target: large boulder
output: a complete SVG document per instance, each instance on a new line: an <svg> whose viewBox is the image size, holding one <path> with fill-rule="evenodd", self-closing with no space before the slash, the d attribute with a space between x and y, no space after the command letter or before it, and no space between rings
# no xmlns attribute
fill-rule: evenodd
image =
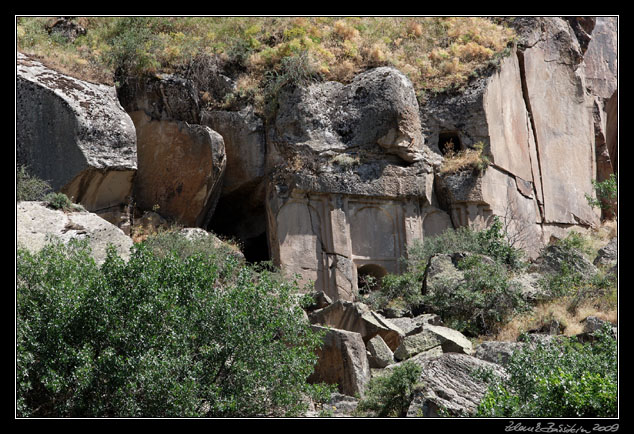
<svg viewBox="0 0 634 434"><path fill-rule="evenodd" d="M390 67L379 67L360 74L348 85L334 82L315 84L305 88L301 87L281 94L275 121L268 133L280 152L284 153L292 148L316 153L327 152L340 152L354 148L382 149L411 163L422 158L423 142L418 115L418 105L413 85L400 71Z"/></svg>
<svg viewBox="0 0 634 434"><path fill-rule="evenodd" d="M108 246L113 244L118 255L128 260L133 242L123 231L95 214L85 211L66 212L49 208L44 202L30 202L26 201L16 204L16 226L17 230L16 237L17 247L25 248L32 252L36 252L42 249L51 237L67 242L73 239L87 239L93 257L98 264L102 264L106 257Z"/></svg>
<svg viewBox="0 0 634 434"><path fill-rule="evenodd" d="M337 384L340 393L351 396L363 396L371 375L365 344L360 333L317 326L312 326L314 330L325 331L323 346L317 351L318 359L314 372L308 379L309 382L324 382L328 384Z"/></svg>
<svg viewBox="0 0 634 434"><path fill-rule="evenodd" d="M464 273L458 269L455 255L443 254L437 254L430 257L423 278L422 292L425 294L433 294L439 291L445 292L448 291L450 292L464 282Z"/></svg>
<svg viewBox="0 0 634 434"><path fill-rule="evenodd" d="M178 120L193 124L200 124L200 104L197 86L193 81L174 74L158 74L138 77L132 76L119 77L119 84L117 88L117 97L127 112L143 111L154 120Z"/></svg>
<svg viewBox="0 0 634 434"><path fill-rule="evenodd" d="M594 264L584 256L582 252L574 248L569 249L555 243L544 248L540 256L534 262L531 266L531 270L547 274L556 274L566 270L577 273L587 278L596 274L598 270Z"/></svg>
<svg viewBox="0 0 634 434"><path fill-rule="evenodd" d="M406 336L394 352L395 359L399 361L404 361L420 353L424 353L436 349L442 349L441 345L442 342L439 336L427 330L423 329L421 332L413 335Z"/></svg>
<svg viewBox="0 0 634 434"><path fill-rule="evenodd" d="M314 83L306 87L288 87L279 94L277 113L267 125L267 170L269 174L266 195L267 234L273 261L290 275L299 274L304 283L312 282L317 290L323 291L333 299L352 301L358 288L358 277L363 274L399 273L404 270L400 261L410 243L426 234L437 234L451 226L450 218L437 207L433 194L433 164L441 160L425 146L418 116L418 105L413 86L402 73L391 67L380 67L361 73L349 84L330 82Z"/></svg>
<svg viewBox="0 0 634 434"><path fill-rule="evenodd" d="M475 350L474 356L480 359L490 362L502 365L503 366L509 362L513 353L518 350L523 348L526 344L522 342L492 341L484 341L477 346Z"/></svg>
<svg viewBox="0 0 634 434"><path fill-rule="evenodd" d="M445 353L453 352L458 353L470 354L474 351L471 342L463 335L459 332L448 327L425 324L420 332L414 334L406 335L400 345L394 352L394 357L400 361L406 360L418 354L439 348Z"/></svg>
<svg viewBox="0 0 634 434"><path fill-rule="evenodd" d="M313 312L308 316L312 324L318 324L358 333L362 336L364 342L367 342L377 335L381 337L392 351L396 350L401 343L404 335L402 331L388 320L377 313L370 310L369 307L361 303L338 300L338 301L322 309Z"/></svg>
<svg viewBox="0 0 634 434"><path fill-rule="evenodd" d="M143 111L135 111L130 114L137 129L138 151L138 170L134 187L135 201L141 209L149 210L157 206L162 216L172 219L185 226L204 226L209 220L219 197L226 161L223 139L218 133L205 126L174 120L154 120Z"/></svg>
<svg viewBox="0 0 634 434"><path fill-rule="evenodd" d="M38 61L21 53L17 53L16 95L16 163L28 166L32 174L49 182L54 190L63 192L90 211L104 212L128 203L137 166L136 143L136 134L133 122L118 102L114 88L77 79L48 68Z"/></svg>
<svg viewBox="0 0 634 434"><path fill-rule="evenodd" d="M594 259L593 264L596 266L607 267L616 265L618 258L618 237L614 237L603 247L599 250L596 258Z"/></svg>
<svg viewBox="0 0 634 434"><path fill-rule="evenodd" d="M122 77L116 92L122 105L130 115L137 132L138 156L138 170L134 188L134 195L137 206L144 210L159 208L161 215L185 226L206 226L211 218L221 192L226 162L225 144L222 136L207 126L201 125L200 106L197 85L192 81L174 74L157 74L143 77Z"/></svg>
<svg viewBox="0 0 634 434"><path fill-rule="evenodd" d="M371 368L383 368L393 363L394 363L394 354L381 337L380 335L376 335L365 344L368 352L368 359Z"/></svg>
<svg viewBox="0 0 634 434"><path fill-rule="evenodd" d="M502 377L506 374L501 366L465 354L453 353L446 353L436 357L421 358L419 362L423 369L420 380L425 386L416 391L406 416L411 417L468 416L473 415L488 388L488 384L477 376L476 373L488 371L495 375Z"/></svg>

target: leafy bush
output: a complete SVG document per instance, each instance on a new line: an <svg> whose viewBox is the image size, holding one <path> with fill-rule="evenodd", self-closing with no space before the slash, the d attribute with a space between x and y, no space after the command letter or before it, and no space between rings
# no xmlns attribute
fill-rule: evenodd
<svg viewBox="0 0 634 434"><path fill-rule="evenodd" d="M508 274L505 267L498 263L488 263L476 254L465 258L460 261L458 267L464 274L464 280L459 283L451 282L446 285L439 283L434 286L434 291L422 296L422 303L428 310L440 315L448 326L471 336L475 336L494 332L499 326L507 321L515 314L523 311L528 307L517 288L510 284Z"/></svg>
<svg viewBox="0 0 634 434"><path fill-rule="evenodd" d="M86 242L75 241L67 245L52 243L35 255L20 249L17 254L17 350L16 379L18 416L143 417L297 415L305 408L304 397L325 389L305 383L316 362L315 350L320 344L320 337L310 329L297 302L296 285L291 282L281 282L266 271L259 272L220 252L195 253L181 259L173 252L159 257L143 244L136 245L127 263L111 248L103 265L99 268L90 256Z"/></svg>
<svg viewBox="0 0 634 434"><path fill-rule="evenodd" d="M393 368L390 373L377 377L371 379L366 390L365 396L359 403L357 407L356 412L360 414L369 414L378 417L405 417L415 392L422 387L419 380L422 369L420 366L412 362L405 362L401 365Z"/></svg>
<svg viewBox="0 0 634 434"><path fill-rule="evenodd" d="M460 227L456 229L449 229L439 235L426 238L423 243L416 240L408 250L408 266L411 271L423 271L430 258L437 254L451 254L461 252L467 252L489 256L496 261L507 266L512 269L517 270L522 268L526 265L523 259L524 255L522 251L511 246L508 241L502 229L502 223L496 215L488 228L478 231L468 227Z"/></svg>
<svg viewBox="0 0 634 434"><path fill-rule="evenodd" d="M559 262L554 272L548 274L542 279L541 284L545 292L555 297L570 296L581 298L590 296L600 297L610 292L616 283L616 276L600 270L591 274L585 271L584 265L588 256L593 256L593 251L587 238L572 230L566 237L556 241L549 247L551 251L544 249L542 255L556 256L555 260Z"/></svg>
<svg viewBox="0 0 634 434"><path fill-rule="evenodd" d="M363 302L373 309L377 311L389 308L404 311L415 312L422 301L421 286L421 279L422 275L407 272L399 275L387 274L380 279L380 284L376 285L378 289L371 291L363 297ZM373 276L366 276L367 279Z"/></svg>
<svg viewBox="0 0 634 434"><path fill-rule="evenodd" d="M593 180L592 183L596 193L596 199L586 194L586 199L592 207L597 207L601 209L607 209L611 208L618 197L618 191L617 178L614 174L610 174L609 178L601 182Z"/></svg>
<svg viewBox="0 0 634 434"><path fill-rule="evenodd" d="M188 238L176 230L163 230L149 236L144 240L144 244L156 255L160 257L164 257L172 253L181 259L185 259L195 254L201 254L209 256L216 256L220 255L227 256L234 255L239 252L239 248L226 242L222 242L216 237L211 234L208 236L201 235Z"/></svg>
<svg viewBox="0 0 634 434"><path fill-rule="evenodd" d="M438 236L426 238L423 243L417 241L408 249L407 272L397 275L387 275L382 278L377 290L363 296L363 301L375 310L379 310L394 307L414 313L424 310L437 312L446 323L463 332L474 335L492 332L514 314L525 310L527 306L517 289L509 283L511 272L522 269L525 265L522 252L510 246L503 233L500 221L496 216L489 228L479 231L466 227L447 230ZM422 285L426 269L432 256L440 254L453 254L456 253L471 253L459 263L465 277L464 282L457 285L453 281L444 286L439 282L435 291L427 295L422 295ZM493 263L481 259L481 255L491 258Z"/></svg>
<svg viewBox="0 0 634 434"><path fill-rule="evenodd" d="M31 175L24 166L18 166L16 173L16 202L25 201L40 201L44 200L46 196L52 189L49 183Z"/></svg>
<svg viewBox="0 0 634 434"><path fill-rule="evenodd" d="M535 348L529 346L517 351L513 354L507 367L508 379L494 381L478 407L477 416L488 417L615 417L617 413L617 386L618 382L617 343L608 326L598 333L598 342L583 345L570 338L565 338L545 344L540 342Z"/></svg>

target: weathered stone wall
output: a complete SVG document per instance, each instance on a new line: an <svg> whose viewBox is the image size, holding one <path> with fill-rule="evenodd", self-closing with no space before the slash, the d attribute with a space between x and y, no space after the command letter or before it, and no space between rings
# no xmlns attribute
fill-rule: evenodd
<svg viewBox="0 0 634 434"><path fill-rule="evenodd" d="M132 119L137 132L138 154L138 169L134 189L135 202L138 207L145 210L158 209L161 215L185 226L205 226L210 219L220 194L226 163L226 154L222 136L207 126L200 124L200 108L197 88L191 80L168 74L160 74L141 78L125 78L122 85L117 89L120 101Z"/></svg>
<svg viewBox="0 0 634 434"><path fill-rule="evenodd" d="M269 237L274 262L282 266L289 275L299 274L303 283L314 282L314 290L323 291L334 300L353 300L357 289L358 268L368 265L377 266L385 272L398 274L404 271L400 258L406 256L408 245L425 237L440 233L452 225L447 214L435 207L420 203L418 199L395 199L345 195L301 192L296 190L287 196L282 196L275 188L271 188L268 195L267 206Z"/></svg>

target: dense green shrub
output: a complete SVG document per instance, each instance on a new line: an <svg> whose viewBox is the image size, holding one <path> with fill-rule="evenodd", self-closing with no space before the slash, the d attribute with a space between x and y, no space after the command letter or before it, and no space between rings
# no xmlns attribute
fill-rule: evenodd
<svg viewBox="0 0 634 434"><path fill-rule="evenodd" d="M222 255L235 255L238 248L233 248L229 243L221 242L214 236L195 235L189 238L185 236L177 230L166 230L150 235L145 239L144 243L155 255L162 257L173 253L181 259L185 259L195 254L199 254L215 256Z"/></svg>
<svg viewBox="0 0 634 434"><path fill-rule="evenodd" d="M574 296L577 302L584 298L590 297L600 299L611 294L616 288L616 275L600 269L596 272L591 273L585 272L584 263L589 263L586 258L594 255L587 239L577 232L571 231L567 236L554 242L550 247L556 249L558 265L553 272L546 274L541 280L541 285L546 293L553 297Z"/></svg>
<svg viewBox="0 0 634 434"><path fill-rule="evenodd" d="M321 392L325 388L305 383L316 362L315 350L321 344L320 338L303 318L303 312L297 302L297 288L293 282L282 282L270 273L243 265L233 256L218 252L194 253L182 258L173 252L159 256L143 244L135 246L127 263L111 248L101 268L94 263L86 243L76 241L67 245L52 243L36 254L20 249L17 254L17 348L16 379L18 416L145 417L296 415L305 408L305 395Z"/></svg>
<svg viewBox="0 0 634 434"><path fill-rule="evenodd" d="M618 382L617 341L608 326L597 333L598 341L582 345L571 338L564 338L548 343L540 343L533 347L529 346L515 352L512 356L507 367L508 379L493 381L478 407L477 416L490 417L615 417L617 413L617 386Z"/></svg>
<svg viewBox="0 0 634 434"><path fill-rule="evenodd" d="M511 273L522 269L525 265L522 252L509 244L504 235L501 222L495 217L491 226L481 231L477 231L467 227L447 230L438 236L426 238L423 242L416 242L408 249L407 272L400 275L387 275L382 278L377 290L364 297L364 301L374 309L379 310L394 306L415 313L422 310L438 313L445 323L463 332L473 335L492 332L497 327L516 313L524 311L527 307L518 290L510 283ZM455 281L447 282L446 287L439 281L435 292L422 295L422 286L426 269L432 256L440 254L453 254L456 253L468 253L459 263L459 267L464 274L465 280L457 286ZM483 255L493 260L482 260Z"/></svg>
<svg viewBox="0 0 634 434"><path fill-rule="evenodd" d="M52 188L47 182L32 175L28 172L27 168L23 166L18 166L16 173L16 202L25 201L42 201L51 192Z"/></svg>
<svg viewBox="0 0 634 434"><path fill-rule="evenodd" d="M388 274L381 278L377 290L372 291L363 297L363 301L374 310L381 310L386 308L390 308L403 311L415 311L422 301L421 286L421 281L422 275L407 272L399 275ZM370 279L373 276L365 276Z"/></svg>
<svg viewBox="0 0 634 434"><path fill-rule="evenodd" d="M478 231L468 227L460 227L456 229L449 229L439 235L426 238L423 242L415 241L408 250L408 262L410 271L423 271L432 256L438 254L451 254L461 252L467 252L489 256L496 261L512 269L521 269L526 265L524 261L524 254L521 250L511 246L505 236L501 222L496 215L488 228Z"/></svg>
<svg viewBox="0 0 634 434"><path fill-rule="evenodd" d="M464 280L459 283L450 282L446 285L436 284L433 292L423 295L422 301L429 311L439 314L447 325L468 335L473 336L495 332L496 328L509 319L515 314L525 310L527 306L518 289L510 283L507 269L502 265L496 262L489 263L476 254L463 259L458 263L458 267L464 274Z"/></svg>
<svg viewBox="0 0 634 434"><path fill-rule="evenodd" d="M139 74L155 70L160 66L156 55L163 47L157 35L165 18L143 17L121 17L114 21L111 31L107 33L105 39L110 49L103 54L103 61L114 70L118 69L125 74Z"/></svg>
<svg viewBox="0 0 634 434"><path fill-rule="evenodd" d="M401 365L393 368L390 373L377 377L372 378L368 385L364 398L359 402L356 412L360 414L367 414L378 417L405 417L415 392L422 386L419 381L422 370L422 367L412 362L405 362Z"/></svg>

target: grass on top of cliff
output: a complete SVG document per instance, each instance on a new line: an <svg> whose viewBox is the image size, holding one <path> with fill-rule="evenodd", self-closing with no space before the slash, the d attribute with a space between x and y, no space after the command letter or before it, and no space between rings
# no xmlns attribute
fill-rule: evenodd
<svg viewBox="0 0 634 434"><path fill-rule="evenodd" d="M460 86L508 52L508 47L514 40L514 31L499 20L479 17L73 17L72 22L85 29L85 33L72 40L50 29L56 19L52 17L17 17L17 43L20 51L37 57L50 66L80 78L114 84L114 71L122 67L133 73L163 72L175 71L188 65L195 59L218 58L236 82L236 89L229 98L249 98L258 105L263 90L273 82L283 82L289 74L289 65L300 63L299 78L306 78L346 82L365 69L389 65L394 66L408 76L420 95Z"/></svg>

